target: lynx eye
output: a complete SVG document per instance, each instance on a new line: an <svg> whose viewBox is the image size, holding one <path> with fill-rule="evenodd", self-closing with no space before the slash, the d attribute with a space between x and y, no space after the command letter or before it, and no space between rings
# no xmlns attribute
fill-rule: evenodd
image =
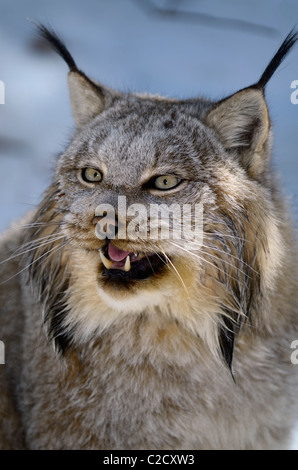
<svg viewBox="0 0 298 470"><path fill-rule="evenodd" d="M162 175L154 179L153 183L153 187L160 190L169 190L174 188L179 185L181 181L177 176L173 175Z"/></svg>
<svg viewBox="0 0 298 470"><path fill-rule="evenodd" d="M92 168L84 168L81 173L82 179L86 182L93 183L100 182L102 179L102 174L98 169Z"/></svg>

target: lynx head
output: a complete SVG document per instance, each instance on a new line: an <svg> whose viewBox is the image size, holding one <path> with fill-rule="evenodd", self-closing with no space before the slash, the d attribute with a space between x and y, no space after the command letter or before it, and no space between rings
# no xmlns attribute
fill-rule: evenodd
<svg viewBox="0 0 298 470"><path fill-rule="evenodd" d="M283 249L270 166L271 126L263 88L297 39L297 33L289 34L257 83L217 102L197 98L185 100L118 92L99 84L80 71L67 49L54 33L40 25L40 31L69 65L69 90L76 127L75 135L65 152L58 158L54 180L34 216L34 226L28 233L28 239L36 241L35 248L30 255L30 278L44 306L44 320L49 335L58 349L64 351L77 341L83 341L112 324L142 315L158 315L189 330L206 342L215 354L219 353L231 368L234 342L240 329L245 323L262 322L259 311L267 299L269 290L274 288L283 253ZM163 226L167 229L167 236L161 236ZM202 237L190 236L201 232Z"/></svg>

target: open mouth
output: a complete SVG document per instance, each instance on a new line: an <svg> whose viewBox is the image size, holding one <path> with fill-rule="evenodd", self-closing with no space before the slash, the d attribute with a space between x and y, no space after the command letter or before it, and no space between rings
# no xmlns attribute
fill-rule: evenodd
<svg viewBox="0 0 298 470"><path fill-rule="evenodd" d="M151 253L143 254L124 251L118 248L109 241L108 244L103 248L99 250L100 257L104 267L103 274L112 279L135 280L140 280L145 279L158 273L167 263L167 259L163 254L157 253Z"/></svg>

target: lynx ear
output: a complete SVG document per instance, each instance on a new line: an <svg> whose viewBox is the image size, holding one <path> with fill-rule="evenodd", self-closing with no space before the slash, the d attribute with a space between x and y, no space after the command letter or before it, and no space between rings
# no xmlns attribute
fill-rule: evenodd
<svg viewBox="0 0 298 470"><path fill-rule="evenodd" d="M254 174L262 167L264 161L262 157L270 126L268 112L264 96L264 89L270 79L298 40L298 32L293 29L286 37L273 57L267 66L258 82L253 86L246 88L214 105L208 113L206 119L208 124L216 130L226 149L237 150L241 154L243 165Z"/></svg>
<svg viewBox="0 0 298 470"><path fill-rule="evenodd" d="M216 104L208 113L206 117L206 123L216 131L222 143L227 150L235 150L243 156L245 161L245 166L256 167L261 160L264 149L264 145L267 139L270 125L269 117L264 95L262 90L254 87L250 87L242 90Z"/></svg>
<svg viewBox="0 0 298 470"><path fill-rule="evenodd" d="M112 92L101 86L93 82L80 71L70 71L68 75L68 81L72 110L75 121L78 127L81 127L102 111L103 109L109 105L112 100Z"/></svg>
<svg viewBox="0 0 298 470"><path fill-rule="evenodd" d="M37 25L40 34L65 61L69 67L69 72L68 79L71 102L74 118L78 127L81 127L98 114L105 108L111 105L113 98L120 94L101 85L90 79L82 72L78 68L73 58L65 45L57 35L43 25Z"/></svg>

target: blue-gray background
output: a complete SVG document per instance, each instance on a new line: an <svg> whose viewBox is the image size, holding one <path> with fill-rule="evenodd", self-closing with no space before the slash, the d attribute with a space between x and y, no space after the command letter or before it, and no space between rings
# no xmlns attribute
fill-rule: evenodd
<svg viewBox="0 0 298 470"><path fill-rule="evenodd" d="M40 195L50 181L54 158L66 145L74 128L67 91L67 67L59 57L45 48L36 38L32 21L41 22L51 26L62 36L80 68L92 77L111 87L118 89L152 93L184 98L200 94L214 98L221 98L255 82L290 29L298 23L298 0L292 0L70 0L0 0L0 79L5 83L5 104L0 105L0 230L5 228L39 201ZM298 106L291 103L291 82L298 79L298 46L284 62L267 87L266 94L275 132L275 142L272 161L279 172L284 191L292 204L296 225L298 221L298 190L297 186L298 166ZM292 447L298 449L298 432Z"/></svg>

